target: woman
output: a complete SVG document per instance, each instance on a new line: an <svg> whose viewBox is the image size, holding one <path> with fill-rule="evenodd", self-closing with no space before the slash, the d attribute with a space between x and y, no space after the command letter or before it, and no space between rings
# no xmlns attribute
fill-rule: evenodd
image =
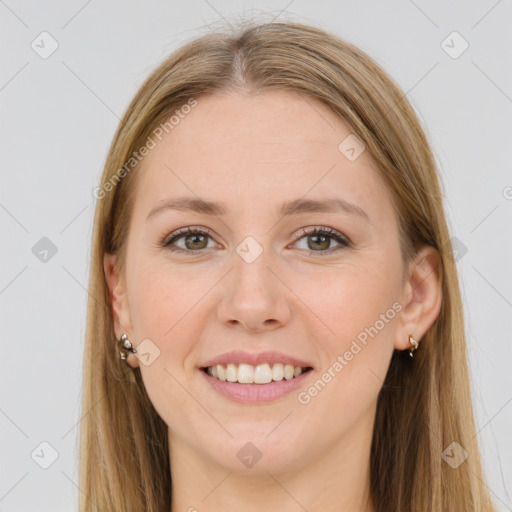
<svg viewBox="0 0 512 512"><path fill-rule="evenodd" d="M238 35L210 34L188 43L163 62L142 85L125 114L115 136L96 195L84 377L81 466L81 510L150 511L299 510L477 512L494 510L483 478L471 404L462 305L435 162L420 123L401 89L375 62L354 46L317 28L295 23L269 23L242 27Z"/></svg>

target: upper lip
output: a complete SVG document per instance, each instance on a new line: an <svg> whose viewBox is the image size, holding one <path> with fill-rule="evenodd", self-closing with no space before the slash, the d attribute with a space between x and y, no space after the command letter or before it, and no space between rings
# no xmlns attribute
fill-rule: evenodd
<svg viewBox="0 0 512 512"><path fill-rule="evenodd" d="M260 364L267 363L271 366L274 364L280 363L284 365L289 364L293 365L295 367L313 367L310 363L289 355L273 351L267 351L254 353L238 350L228 352L215 357L200 365L200 368L204 368L221 364L225 365L230 363L239 365L243 363L255 366Z"/></svg>

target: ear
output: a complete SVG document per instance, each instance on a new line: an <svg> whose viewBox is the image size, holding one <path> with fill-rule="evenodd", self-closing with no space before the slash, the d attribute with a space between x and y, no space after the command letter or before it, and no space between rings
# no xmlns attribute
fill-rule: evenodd
<svg viewBox="0 0 512 512"><path fill-rule="evenodd" d="M442 285L439 271L440 257L438 251L430 246L424 246L418 253L413 262L409 263L408 277L404 285L402 297L402 304L403 308L400 314L397 329L397 338L394 345L397 350L405 350L410 348L409 335L411 335L419 342L438 317L442 303Z"/></svg>
<svg viewBox="0 0 512 512"><path fill-rule="evenodd" d="M132 332L133 328L130 316L125 284L116 267L116 263L117 255L113 254L105 253L103 263L104 271L108 289L109 295L115 334L118 340L125 332L129 340ZM138 366L138 360L134 355L128 352L127 362L133 367Z"/></svg>

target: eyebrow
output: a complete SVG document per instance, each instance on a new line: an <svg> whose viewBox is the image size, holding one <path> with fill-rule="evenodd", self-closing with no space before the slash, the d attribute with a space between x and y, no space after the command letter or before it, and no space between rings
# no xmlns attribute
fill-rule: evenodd
<svg viewBox="0 0 512 512"><path fill-rule="evenodd" d="M278 214L283 217L300 214L321 212L332 213L342 212L358 216L370 222L368 214L358 206L343 199L339 198L329 198L324 200L299 199L284 203L278 208ZM228 209L224 203L203 200L196 197L178 197L158 203L148 214L146 220L158 213L168 210L191 211L202 214L216 216L222 216L228 213Z"/></svg>

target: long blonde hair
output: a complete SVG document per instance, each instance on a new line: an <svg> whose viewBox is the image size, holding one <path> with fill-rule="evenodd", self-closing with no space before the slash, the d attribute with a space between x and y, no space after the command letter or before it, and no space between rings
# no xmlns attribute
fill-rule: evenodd
<svg viewBox="0 0 512 512"><path fill-rule="evenodd" d="M185 44L155 69L140 88L125 113L112 142L98 189L93 231L84 365L80 457L80 511L94 510L168 512L172 501L167 427L146 395L139 368L132 370L119 359L109 294L103 268L104 253L116 253L118 270L122 273L137 170L134 154L147 143L156 127L164 123L182 106L208 92L223 91L286 89L320 100L342 118L365 144L391 192L399 220L403 262L409 262L419 247L426 244L438 250L441 259L437 270L442 282L443 302L440 314L423 339L411 365L406 363L401 352L395 351L378 402L371 450L370 475L371 497L377 512L445 511L484 512L495 510L484 481L476 435L468 371L463 313L456 265L453 258L436 164L423 129L404 93L377 63L353 45L318 28L294 22L252 23L238 27L238 33L209 33ZM452 468L442 457L443 450L454 441L470 455L458 468Z"/></svg>

